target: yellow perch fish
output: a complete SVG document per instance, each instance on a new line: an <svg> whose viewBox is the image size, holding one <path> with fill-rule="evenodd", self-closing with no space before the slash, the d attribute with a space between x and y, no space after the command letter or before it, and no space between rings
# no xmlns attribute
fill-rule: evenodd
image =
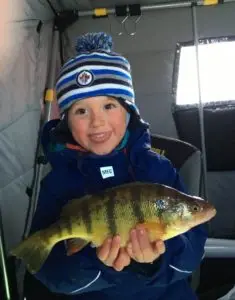
<svg viewBox="0 0 235 300"><path fill-rule="evenodd" d="M216 212L215 208L209 203L198 197L187 195L167 186L153 183L134 182L111 188L94 195L88 195L78 199L74 199L64 206L59 220L46 229L37 232L33 234L20 243L16 248L11 251L11 254L23 260L29 272L33 273L38 272L56 243L65 240L69 240L68 249L68 256L81 249L91 242L97 247L101 245L108 236L112 236L119 234L121 238L121 247L125 247L129 239L129 234L131 229L136 226L142 226L147 230L150 240L154 241L158 239L165 240L169 239L185 232L195 226L208 221L215 216Z"/></svg>

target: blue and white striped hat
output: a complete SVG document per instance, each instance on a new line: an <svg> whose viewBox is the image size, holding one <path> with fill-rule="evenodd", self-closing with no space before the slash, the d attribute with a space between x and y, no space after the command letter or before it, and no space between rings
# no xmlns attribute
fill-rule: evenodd
<svg viewBox="0 0 235 300"><path fill-rule="evenodd" d="M100 31L100 33L89 33L82 36L78 39L76 49L78 54L63 65L60 72L56 85L57 98L59 109L61 114L79 100L90 97L101 96L111 96L124 101L138 116L139 112L135 104L135 96L132 82L131 69L128 60L119 54L112 52L112 37Z"/></svg>

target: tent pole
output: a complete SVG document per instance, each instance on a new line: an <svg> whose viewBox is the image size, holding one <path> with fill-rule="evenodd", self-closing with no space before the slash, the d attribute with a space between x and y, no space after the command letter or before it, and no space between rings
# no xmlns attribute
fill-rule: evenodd
<svg viewBox="0 0 235 300"><path fill-rule="evenodd" d="M45 111L44 124L50 120L51 120L51 115L52 103L55 99L55 93L54 89L56 73L56 63L58 50L59 40L59 31L55 29L54 33L52 49L51 60L49 71L48 86L46 93L45 100Z"/></svg>
<svg viewBox="0 0 235 300"><path fill-rule="evenodd" d="M45 102L45 107L44 114L41 127L40 129L39 138L40 139L42 129L45 123L48 122L51 118L52 103L55 97L54 87L56 72L56 63L58 50L59 32L54 26L54 31L53 38L51 55L50 59L50 63L48 81L47 87L44 100ZM37 205L38 198L40 189L40 183L42 175L43 167L47 162L46 161L40 141L39 142L39 147L36 160L36 168L34 181L31 200L29 204L29 208L28 217L26 224L26 228L23 235L23 239L27 237L30 231L31 224Z"/></svg>
<svg viewBox="0 0 235 300"><path fill-rule="evenodd" d="M200 71L199 50L199 46L198 29L197 24L196 7L194 4L192 7L193 28L194 39L195 51L196 61L197 79L199 102L198 108L199 116L200 136L201 140L202 156L202 162L203 182L203 193L206 200L208 201L207 180L207 168L206 149L205 140L204 119L204 109L202 101L201 84L200 75Z"/></svg>
<svg viewBox="0 0 235 300"><path fill-rule="evenodd" d="M10 288L8 271L7 264L6 247L5 249L4 234L2 218L1 211L0 209L0 271L2 284L1 287L3 288L4 292L4 300L12 300L12 297ZM0 298L1 296L2 294L0 294Z"/></svg>
<svg viewBox="0 0 235 300"><path fill-rule="evenodd" d="M186 1L168 2L164 2L156 4L140 6L141 10L141 12L155 10L173 8L181 8L190 7L193 5L202 6L217 5L226 3L235 2L235 0L225 0L222 2L218 0L196 0L194 1ZM112 14L116 14L116 9L114 8L97 8L93 10L91 10L77 11L79 17L96 16L102 17ZM128 14L129 12L129 5L123 5L126 6L127 12ZM101 9L104 12L100 14Z"/></svg>

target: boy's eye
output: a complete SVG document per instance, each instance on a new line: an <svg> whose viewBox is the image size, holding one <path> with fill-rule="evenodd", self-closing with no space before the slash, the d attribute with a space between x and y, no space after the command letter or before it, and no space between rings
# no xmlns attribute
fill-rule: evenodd
<svg viewBox="0 0 235 300"><path fill-rule="evenodd" d="M105 109L109 109L108 110L116 107L117 106L113 103L109 103L105 105Z"/></svg>
<svg viewBox="0 0 235 300"><path fill-rule="evenodd" d="M75 114L82 115L86 113L86 109L82 108L78 108L77 110L76 108Z"/></svg>

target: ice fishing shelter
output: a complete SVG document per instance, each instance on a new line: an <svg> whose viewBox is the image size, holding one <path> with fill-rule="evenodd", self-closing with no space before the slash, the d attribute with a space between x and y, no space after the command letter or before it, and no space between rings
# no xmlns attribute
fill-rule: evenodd
<svg viewBox="0 0 235 300"><path fill-rule="evenodd" d="M234 57L229 55L229 49L222 52L209 52L212 57L210 67L211 73L207 73L207 56L203 56L202 47L207 45L227 43L233 45L235 34L234 18L235 12L235 3L228 1L209 0L201 1L168 1L163 3L158 0L135 1L51 0L20 0L8 4L10 13L5 35L10 37L10 43L5 44L0 35L1 58L0 90L0 207L2 216L6 248L6 252L14 245L19 242L27 231L38 193L36 182L45 174L50 166L44 164L43 152L36 155L38 147L38 138L42 124L47 120L58 116L53 88L58 68L73 54L77 36L85 32L104 31L112 34L115 50L125 55L131 61L137 103L144 118L150 123L153 134L157 134L191 143L201 151L202 160L199 159L202 177L201 193L217 206L218 214L211 224L211 236L218 238L234 238L235 222L234 218L235 170L235 119L234 92L226 93L233 83L235 68ZM192 67L185 58L190 47L194 52ZM159 151L165 151L164 147L156 146ZM1 10L2 15L8 12ZM208 94L208 89L214 93ZM189 66L187 70L183 65ZM228 68L222 68L225 64Z"/></svg>

